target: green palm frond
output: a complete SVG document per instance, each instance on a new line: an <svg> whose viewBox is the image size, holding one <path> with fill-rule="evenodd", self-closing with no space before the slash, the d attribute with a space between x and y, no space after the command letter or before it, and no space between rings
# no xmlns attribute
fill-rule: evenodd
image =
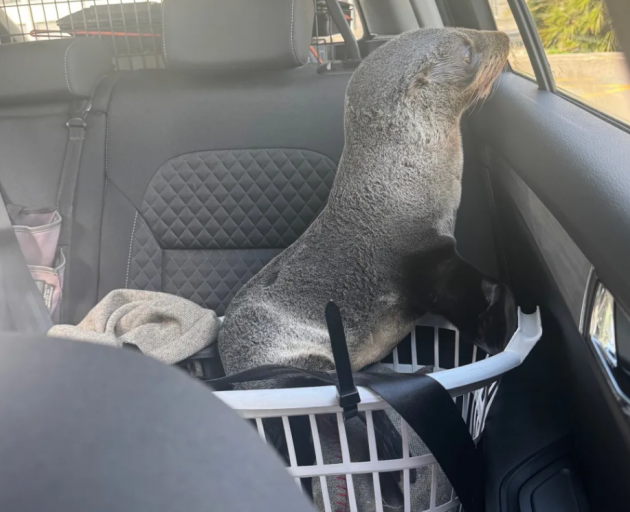
<svg viewBox="0 0 630 512"><path fill-rule="evenodd" d="M613 30L603 0L527 0L545 49L551 52L571 53L576 52L598 52L615 51L617 46Z"/></svg>

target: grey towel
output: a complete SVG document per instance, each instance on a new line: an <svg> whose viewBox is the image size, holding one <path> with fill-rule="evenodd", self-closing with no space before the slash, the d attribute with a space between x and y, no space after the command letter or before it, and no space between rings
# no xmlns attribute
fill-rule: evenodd
<svg viewBox="0 0 630 512"><path fill-rule="evenodd" d="M205 309L186 299L166 293L139 290L119 289L111 292L99 302L77 326L69 325L55 325L48 332L49 336L66 338L120 347L125 343L136 345L143 353L167 364L174 364L194 354L217 340L219 329L221 324L214 311Z"/></svg>

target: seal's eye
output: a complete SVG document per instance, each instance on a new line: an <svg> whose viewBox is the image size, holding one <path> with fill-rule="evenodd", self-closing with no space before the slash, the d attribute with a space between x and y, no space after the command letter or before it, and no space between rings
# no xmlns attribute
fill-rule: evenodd
<svg viewBox="0 0 630 512"><path fill-rule="evenodd" d="M471 47L469 46L467 46L463 56L463 61L467 64L471 64L472 60L472 54L473 52Z"/></svg>

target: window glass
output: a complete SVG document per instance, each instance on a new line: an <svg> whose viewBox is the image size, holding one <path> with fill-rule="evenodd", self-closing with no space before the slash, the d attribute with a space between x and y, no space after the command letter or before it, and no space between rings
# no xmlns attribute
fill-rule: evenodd
<svg viewBox="0 0 630 512"><path fill-rule="evenodd" d="M600 111L630 124L630 71L614 34L604 0L526 0L535 23L549 62L557 87L574 98ZM495 12L498 29L509 30L509 20L513 20L512 16L505 13L505 9L509 10L506 0L490 0L497 5ZM521 50L516 50L510 61L515 71L531 74L531 66Z"/></svg>
<svg viewBox="0 0 630 512"><path fill-rule="evenodd" d="M534 74L529 58L515 20L507 1L508 0L490 0L490 4L498 30L505 32L510 37L511 43L511 49L509 59L510 65L515 72L526 75L533 78Z"/></svg>

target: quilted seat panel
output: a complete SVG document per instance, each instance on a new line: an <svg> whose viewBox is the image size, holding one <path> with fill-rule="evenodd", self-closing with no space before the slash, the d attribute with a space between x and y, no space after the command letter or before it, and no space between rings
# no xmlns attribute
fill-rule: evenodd
<svg viewBox="0 0 630 512"><path fill-rule="evenodd" d="M286 247L296 240L317 215L326 202L334 177L336 166L328 157L312 151L288 149L242 149L191 153L174 158L160 168L150 183L140 211L163 249L245 249Z"/></svg>
<svg viewBox="0 0 630 512"><path fill-rule="evenodd" d="M192 250L164 251L164 282L162 291L187 298L200 305L213 310L219 315L223 315L233 297L243 285L279 253L283 249L254 249L250 250Z"/></svg>
<svg viewBox="0 0 630 512"><path fill-rule="evenodd" d="M164 164L153 177L147 190L135 224L130 245L127 286L133 288L162 291L187 298L222 315L236 292L274 257L296 240L317 216L326 203L333 182L336 166L328 157L312 151L288 149L244 149L198 152L182 155Z"/></svg>

